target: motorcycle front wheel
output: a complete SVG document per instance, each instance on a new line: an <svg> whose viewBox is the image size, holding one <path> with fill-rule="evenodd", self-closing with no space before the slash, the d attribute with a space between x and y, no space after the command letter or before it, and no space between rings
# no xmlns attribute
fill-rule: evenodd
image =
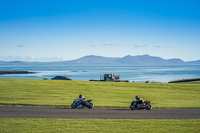
<svg viewBox="0 0 200 133"><path fill-rule="evenodd" d="M93 108L94 105L91 103L86 107L89 109Z"/></svg>
<svg viewBox="0 0 200 133"><path fill-rule="evenodd" d="M132 110L136 110L136 109L135 105L130 105L130 109Z"/></svg>
<svg viewBox="0 0 200 133"><path fill-rule="evenodd" d="M152 109L151 105L146 105L145 109L146 107L146 110L151 110Z"/></svg>
<svg viewBox="0 0 200 133"><path fill-rule="evenodd" d="M78 105L73 103L72 105L71 103L71 108L75 109L76 107L77 109Z"/></svg>

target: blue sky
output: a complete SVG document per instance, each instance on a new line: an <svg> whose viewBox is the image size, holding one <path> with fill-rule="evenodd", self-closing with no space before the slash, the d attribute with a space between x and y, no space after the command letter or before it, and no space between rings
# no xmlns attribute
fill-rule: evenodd
<svg viewBox="0 0 200 133"><path fill-rule="evenodd" d="M79 58L88 55L96 55L110 57L122 57L128 55L139 55L148 54L152 56L158 56L165 59L174 58L179 58L185 61L200 60L200 0L194 0L136 0L0 0L0 60L47 61L70 60Z"/></svg>

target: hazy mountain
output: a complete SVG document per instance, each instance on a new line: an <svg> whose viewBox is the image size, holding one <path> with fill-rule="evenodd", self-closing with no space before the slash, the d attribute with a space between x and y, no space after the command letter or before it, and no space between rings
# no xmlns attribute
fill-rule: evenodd
<svg viewBox="0 0 200 133"><path fill-rule="evenodd" d="M88 55L90 56L85 56L81 58L74 60L65 62L68 64L77 65L115 65L119 64L115 61L120 58L105 57L100 56Z"/></svg>
<svg viewBox="0 0 200 133"><path fill-rule="evenodd" d="M129 56L126 56L118 60L117 61L122 64L127 65L152 65L161 64L165 64L165 60L159 57L155 57L147 55L136 56L132 56L128 55Z"/></svg>
<svg viewBox="0 0 200 133"><path fill-rule="evenodd" d="M184 61L180 59L175 58L173 59L169 59L167 60L169 64L183 64L183 66L185 62Z"/></svg>
<svg viewBox="0 0 200 133"><path fill-rule="evenodd" d="M134 56L128 55L124 57L120 58L106 57L101 56L89 55L90 56L85 56L81 58L75 60L67 61L49 62L32 62L14 61L10 62L0 61L0 65L33 65L31 66L38 65L51 65L58 66L56 65L73 66L96 66L116 66L114 65L121 66L145 66L164 65L200 65L200 60L194 61L184 62L183 60L174 58L175 59L165 59L148 55L142 55Z"/></svg>
<svg viewBox="0 0 200 133"><path fill-rule="evenodd" d="M195 65L200 65L200 60L196 60L198 61L189 61L185 63L187 64L190 65L188 64Z"/></svg>

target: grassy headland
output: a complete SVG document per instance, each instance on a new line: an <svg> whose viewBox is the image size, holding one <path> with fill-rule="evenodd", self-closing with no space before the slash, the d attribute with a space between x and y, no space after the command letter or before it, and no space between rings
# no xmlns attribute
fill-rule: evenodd
<svg viewBox="0 0 200 133"><path fill-rule="evenodd" d="M171 81L168 83L187 83L200 82L200 78L193 78L191 79L184 79Z"/></svg>
<svg viewBox="0 0 200 133"><path fill-rule="evenodd" d="M0 75L7 74L32 74L36 72L23 71L13 70L0 70Z"/></svg>
<svg viewBox="0 0 200 133"><path fill-rule="evenodd" d="M88 99L92 99L96 107L128 107L137 94L145 100L150 100L153 107L176 108L200 108L200 102L193 102L196 101L200 101L200 84L167 84L157 83L159 84L151 83L147 84L143 83L133 83L111 82L100 82L78 81L64 81L29 79L12 79L0 78L0 104L5 104L28 105L51 105L70 106L74 99L80 94L84 95Z"/></svg>

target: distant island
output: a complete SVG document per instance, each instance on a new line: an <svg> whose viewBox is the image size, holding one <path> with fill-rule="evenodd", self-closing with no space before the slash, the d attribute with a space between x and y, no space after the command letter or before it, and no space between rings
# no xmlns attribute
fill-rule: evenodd
<svg viewBox="0 0 200 133"><path fill-rule="evenodd" d="M88 55L90 56L85 56L81 58L73 60L67 61L48 62L33 62L15 61L8 62L4 61L0 61L0 65L3 66L3 65L7 66L18 65L30 65L28 66L37 65L42 65L65 66L160 66L179 65L200 65L200 60L192 61L188 61L186 62L182 60L177 58L169 59L164 59L160 57L153 56L147 55L140 55L134 56L128 55L124 57L121 58L117 57L107 57L92 55Z"/></svg>
<svg viewBox="0 0 200 133"><path fill-rule="evenodd" d="M34 74L35 72L24 71L10 70L0 70L0 75L7 74Z"/></svg>

